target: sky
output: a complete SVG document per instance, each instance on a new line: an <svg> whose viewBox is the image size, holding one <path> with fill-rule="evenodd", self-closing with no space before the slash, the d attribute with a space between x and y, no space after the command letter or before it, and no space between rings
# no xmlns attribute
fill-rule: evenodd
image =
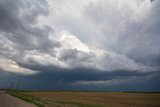
<svg viewBox="0 0 160 107"><path fill-rule="evenodd" d="M0 88L9 88L13 82L13 88L15 88L19 79L21 79L19 89L48 90L89 90L112 91L160 91L160 84L159 86L160 78L160 0L0 0Z"/></svg>

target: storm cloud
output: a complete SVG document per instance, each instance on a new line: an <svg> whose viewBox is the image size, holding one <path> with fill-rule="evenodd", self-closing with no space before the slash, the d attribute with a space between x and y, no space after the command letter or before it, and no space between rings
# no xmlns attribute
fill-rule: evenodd
<svg viewBox="0 0 160 107"><path fill-rule="evenodd" d="M87 88L86 85L94 87L94 86L105 85L122 85L130 86L129 90L132 90L130 83L134 86L136 83L132 82L136 80L140 82L139 84L147 85L151 83L146 83L147 80L152 81L155 75L157 79L154 81L159 81L158 77L155 74L159 75L160 55L160 11L159 7L160 3L158 0L136 0L132 1L128 0L121 1L113 0L84 0L78 1L70 0L66 1L58 0L53 1L49 0L1 0L0 3L0 70L1 74L0 79L2 81L13 81L16 77L20 78L24 78L25 82L29 81L41 87L46 83L62 84L61 88L67 85L71 87L77 86L76 90L82 86ZM33 90L37 88L31 86ZM52 90L52 86L47 88ZM7 79L11 76L11 80ZM24 87L29 89L29 87L22 86ZM3 83L0 83L1 87Z"/></svg>

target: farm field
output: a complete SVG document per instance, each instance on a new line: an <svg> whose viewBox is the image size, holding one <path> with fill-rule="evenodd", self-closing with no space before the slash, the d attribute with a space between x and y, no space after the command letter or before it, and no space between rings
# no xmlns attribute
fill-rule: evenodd
<svg viewBox="0 0 160 107"><path fill-rule="evenodd" d="M160 93L132 93L114 92L16 92L17 94L18 95L22 97L22 96L29 99L36 99L38 103L39 102L41 103L40 107L44 106L45 107L160 107Z"/></svg>

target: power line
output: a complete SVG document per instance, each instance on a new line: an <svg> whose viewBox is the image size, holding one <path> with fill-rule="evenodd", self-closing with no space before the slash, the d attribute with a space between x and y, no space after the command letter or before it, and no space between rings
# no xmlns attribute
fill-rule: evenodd
<svg viewBox="0 0 160 107"><path fill-rule="evenodd" d="M20 83L21 79L19 78L17 85L16 90L18 90Z"/></svg>

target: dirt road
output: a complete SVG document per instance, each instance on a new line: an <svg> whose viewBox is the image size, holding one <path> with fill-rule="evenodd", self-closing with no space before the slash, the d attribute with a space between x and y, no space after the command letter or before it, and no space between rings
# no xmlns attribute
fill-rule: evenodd
<svg viewBox="0 0 160 107"><path fill-rule="evenodd" d="M0 91L0 107L36 107L36 106L30 103L24 101L20 99L14 97L8 94L4 91Z"/></svg>

